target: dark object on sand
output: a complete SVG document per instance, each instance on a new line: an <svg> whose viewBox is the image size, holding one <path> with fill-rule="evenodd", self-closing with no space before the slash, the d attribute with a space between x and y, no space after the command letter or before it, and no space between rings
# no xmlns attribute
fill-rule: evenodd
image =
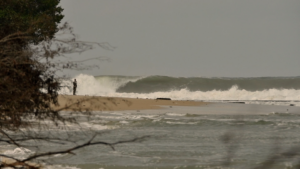
<svg viewBox="0 0 300 169"><path fill-rule="evenodd" d="M155 100L172 100L169 98L158 98Z"/></svg>
<svg viewBox="0 0 300 169"><path fill-rule="evenodd" d="M229 103L234 103L245 104L245 102L231 102Z"/></svg>

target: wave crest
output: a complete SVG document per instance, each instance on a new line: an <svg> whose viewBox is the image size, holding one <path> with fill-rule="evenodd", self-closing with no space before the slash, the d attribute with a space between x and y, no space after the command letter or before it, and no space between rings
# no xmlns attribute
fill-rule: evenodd
<svg viewBox="0 0 300 169"><path fill-rule="evenodd" d="M237 79L233 79L230 86L225 89L217 88L222 84L214 84L215 88L208 90L200 90L202 89L195 90L195 86L192 90L187 84L191 84L195 85L198 82L204 79L208 81L207 84L220 82L219 80L229 81L231 79L209 78L178 78L159 76L142 77L126 76L94 76L83 74L76 76L78 84L77 90L79 95L108 96L119 97L142 98L151 98L166 97L171 98L174 100L300 100L300 89L296 89L290 88L290 84L287 88L282 87L278 88L269 88L261 90L248 90L240 86ZM60 92L60 94L72 94L72 88L64 88ZM291 80L299 81L299 78L294 78L286 79L282 78L280 84L283 84ZM258 78L249 78L245 80L248 82L252 79L252 83L258 83ZM64 81L63 84L70 86L72 85L71 81ZM127 91L124 88L128 87L129 85L131 90ZM274 78L273 80L279 81L281 78ZM267 83L262 81L261 85L265 85ZM166 87L164 89L160 86Z"/></svg>

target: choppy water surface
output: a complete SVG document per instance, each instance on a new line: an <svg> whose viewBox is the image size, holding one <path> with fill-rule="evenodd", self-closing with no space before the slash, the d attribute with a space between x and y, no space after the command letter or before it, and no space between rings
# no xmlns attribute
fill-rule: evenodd
<svg viewBox="0 0 300 169"><path fill-rule="evenodd" d="M71 136L76 139L78 143L86 141L91 137L93 132L104 132L96 139L111 142L119 140L123 140L146 135L150 135L151 137L140 143L117 144L115 152L110 147L99 145L88 147L75 151L76 155L67 154L54 156L47 160L47 168L69 168L92 169L147 168L253 168L259 166L272 155L278 154L300 145L300 107L285 106L234 104L219 104L215 103L199 107L167 107L157 110L128 111L120 112L94 112L89 121L85 116L81 115L77 116L80 126L70 125L68 131L60 129L53 129L54 133L63 137L67 137ZM31 148L26 149L11 147L6 147L5 154L19 156L27 156L36 152L55 150L61 149L64 146L71 147L75 145L68 143L64 145L52 143L44 143L43 148L38 150ZM298 160L291 157L287 158L281 156L272 168L296 168Z"/></svg>

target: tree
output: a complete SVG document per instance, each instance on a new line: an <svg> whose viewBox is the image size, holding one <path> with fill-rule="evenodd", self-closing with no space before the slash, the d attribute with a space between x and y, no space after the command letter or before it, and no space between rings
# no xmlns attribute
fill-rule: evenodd
<svg viewBox="0 0 300 169"><path fill-rule="evenodd" d="M58 25L63 17L62 13L62 8L58 7L59 0L2 0L0 3L0 136L1 134L0 142L17 146L24 146L25 142L29 140L38 140L45 141L60 140L59 138L55 138L42 135L38 132L28 133L19 129L24 128L28 130L37 125L43 125L42 122L47 119L57 125L67 121L72 122L76 122L75 118L61 116L58 110L53 110L50 105L57 104L58 91L60 88L60 79L54 75L57 70L68 68L69 69L76 68L80 65L76 62L58 63L52 62L52 58L75 52L82 52L92 49L95 44L109 50L113 48L107 43L95 43L78 41L77 36L73 33L73 29L66 23L61 26ZM30 165L26 162L39 157L62 153L72 153L72 151L85 146L100 144L107 145L113 148L114 145L122 143L141 141L146 137L135 138L130 140L118 141L113 143L103 142L94 139L97 134L93 134L87 142L65 150L34 155L24 160L17 159L0 154L0 156L10 158L15 160L13 164L0 163L0 168L9 166L15 168L18 166L23 166L29 168L37 168L36 166ZM69 35L63 39L56 38L57 34ZM73 111L89 114L89 112L78 109ZM8 131L14 131L19 134L10 135ZM34 124L27 120L35 120Z"/></svg>
<svg viewBox="0 0 300 169"><path fill-rule="evenodd" d="M64 16L62 14L63 9L61 7L57 7L61 0L2 0L0 3L0 39L8 35L13 34L17 32L27 32L27 35L31 35L30 41L32 41L36 44L44 40L52 39L58 30L58 25ZM25 40L24 45L30 40ZM33 29L29 31L29 29Z"/></svg>
<svg viewBox="0 0 300 169"><path fill-rule="evenodd" d="M48 66L39 62L38 57L38 51L32 50L32 45L36 45L43 41L49 43L59 29L57 26L63 17L62 13L62 8L57 7L59 0L5 0L0 2L0 77L0 108L1 120L0 125L2 128L14 130L24 124L21 118L34 114L37 118L42 119L49 117L54 120L60 118L57 113L50 109L50 103L57 104L57 91L60 85L54 81L47 86L51 88L49 93L42 92L40 89L45 85L45 79L51 78L52 76ZM43 58L54 57L47 54L45 49Z"/></svg>

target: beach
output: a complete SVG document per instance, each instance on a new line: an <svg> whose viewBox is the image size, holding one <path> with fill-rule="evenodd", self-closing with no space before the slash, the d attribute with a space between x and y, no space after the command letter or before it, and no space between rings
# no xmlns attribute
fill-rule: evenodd
<svg viewBox="0 0 300 169"><path fill-rule="evenodd" d="M78 95L72 95L72 88L65 87L59 92L58 101L59 105L52 105L53 109L60 111L63 117L75 119L76 123L61 123L49 126L51 130L41 128L41 134L49 133L55 137L63 138L72 141L60 146L56 143L39 143L40 149L23 149L12 147L3 147L3 154L16 156L22 158L36 153L60 150L84 143L97 135L94 141L116 142L146 136L151 136L142 142L128 143L117 145L114 150L104 145L91 146L75 151L76 155L64 154L60 156L50 156L51 163L47 163L45 169L51 169L55 168L62 169L143 169L200 168L252 168L259 167L271 156L274 149L291 150L297 150L300 143L300 136L296 134L300 128L300 111L299 102L300 90L291 89L287 87L281 88L280 83L293 84L300 80L298 77L290 79L272 78L270 83L268 78L254 79L250 78L246 79L242 78L231 79L201 78L140 77L98 76L80 75L76 78L78 82ZM274 168L292 168L298 164L296 160L288 158L284 158L275 161ZM259 85L253 87L244 85L258 82ZM227 84L227 89L222 87ZM66 86L72 86L66 82Z"/></svg>
<svg viewBox="0 0 300 169"><path fill-rule="evenodd" d="M56 110L66 110L64 111L73 110L77 110L100 111L114 111L135 110L158 109L162 108L162 106L199 106L208 104L208 103L197 101L172 100L164 100L167 98L153 99L128 98L116 97L104 97L98 96L76 95L59 95L58 100L59 106L52 106Z"/></svg>
<svg viewBox="0 0 300 169"><path fill-rule="evenodd" d="M300 136L296 134L300 127L300 107L295 106L249 104L212 102L208 103L199 101L149 99L101 96L69 95L59 95L58 100L60 106L53 106L57 110L62 110L62 116L76 119L76 123L67 123L55 125L49 125L50 128L41 128L41 133L68 140L63 145L55 142L29 142L29 147L2 146L3 154L13 156L21 159L37 153L67 149L86 142L92 138L96 141L102 141L111 143L146 136L150 137L141 142L127 143L115 145L114 150L104 145L93 145L73 152L76 154L64 154L47 157L44 169L130 169L149 169L156 168L160 169L183 168L234 168L238 169L259 167L271 156L274 149L291 150L298 149L300 142ZM293 158L282 158L273 162L276 169L287 168L292 168L298 164ZM30 146L39 145L39 149L35 149ZM81 113L85 110L91 113Z"/></svg>
<svg viewBox="0 0 300 169"><path fill-rule="evenodd" d="M298 148L300 137L296 134L300 127L299 116L300 108L296 106L264 105L256 104L222 103L209 103L194 101L163 100L115 97L106 97L59 95L59 101L62 106L68 102L76 106L71 108L80 108L85 107L91 110L91 114L86 115L78 113L68 114L66 110L62 115L69 115L76 118L80 128L76 125L68 124L73 139L80 143L89 139L86 132L102 132L98 139L102 141L114 142L120 140L126 140L147 135L151 137L141 143L119 144L114 151L106 146L92 146L84 149L74 156L64 156L60 158L53 157L54 164L65 164L74 168L87 169L95 168L114 169L122 169L135 168L144 169L157 168L161 169L172 168L225 168L229 167L238 169L245 168L258 167L270 156L275 148L289 149ZM283 159L276 161L274 168L286 168L297 165L292 159ZM65 131L57 130L55 134L65 136ZM48 150L54 147L45 144L44 148ZM227 154L233 150L234 154ZM83 103L76 104L79 100ZM65 167L56 167L63 169Z"/></svg>

